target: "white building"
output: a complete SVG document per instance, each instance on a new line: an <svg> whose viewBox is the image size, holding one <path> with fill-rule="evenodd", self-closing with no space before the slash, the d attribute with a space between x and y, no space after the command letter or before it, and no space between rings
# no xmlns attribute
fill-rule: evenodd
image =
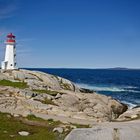
<svg viewBox="0 0 140 140"><path fill-rule="evenodd" d="M6 70L8 70L17 69L16 58L16 45L15 36L11 33L7 35L6 45L5 58L3 62L2 60L1 69Z"/></svg>

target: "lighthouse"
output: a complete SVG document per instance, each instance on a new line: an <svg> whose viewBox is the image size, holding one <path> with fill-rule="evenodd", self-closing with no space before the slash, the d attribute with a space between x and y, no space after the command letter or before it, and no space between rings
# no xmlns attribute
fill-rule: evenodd
<svg viewBox="0 0 140 140"><path fill-rule="evenodd" d="M7 35L6 46L5 54L5 58L3 62L2 60L1 69L6 70L8 70L17 69L16 56L16 43L15 36L11 33Z"/></svg>

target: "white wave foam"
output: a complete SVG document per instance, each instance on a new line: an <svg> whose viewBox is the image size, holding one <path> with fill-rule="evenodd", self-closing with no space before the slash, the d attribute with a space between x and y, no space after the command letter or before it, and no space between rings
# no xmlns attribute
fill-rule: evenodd
<svg viewBox="0 0 140 140"><path fill-rule="evenodd" d="M140 93L140 91L132 90L124 90L127 92L139 93Z"/></svg>
<svg viewBox="0 0 140 140"><path fill-rule="evenodd" d="M111 86L113 87L101 86L93 86L86 84L80 84L78 83L77 85L82 88L90 89L98 92L99 90L99 92L103 91L114 92L127 92L140 93L140 91L132 90L130 89L137 89L137 87L127 86L129 87L119 87ZM135 103L137 104L132 103L128 101L120 100L121 102L127 105L128 105L128 106L131 110L132 108L138 106L136 105L140 104L140 100L135 99Z"/></svg>
<svg viewBox="0 0 140 140"><path fill-rule="evenodd" d="M93 90L98 92L99 90L99 92L102 91L119 92L128 92L139 93L140 91L132 90L131 89L131 88L135 89L138 87L131 87L133 86L125 87L119 87L111 86L113 87L101 86L93 86L86 84L78 84L80 83L76 84L80 87Z"/></svg>
<svg viewBox="0 0 140 140"><path fill-rule="evenodd" d="M135 103L139 105L140 105L140 99L135 99Z"/></svg>
<svg viewBox="0 0 140 140"><path fill-rule="evenodd" d="M123 88L130 89L137 89L139 87L131 86L126 86Z"/></svg>
<svg viewBox="0 0 140 140"><path fill-rule="evenodd" d="M127 105L128 105L129 109L131 109L137 106L138 105L125 101L120 101L123 103Z"/></svg>

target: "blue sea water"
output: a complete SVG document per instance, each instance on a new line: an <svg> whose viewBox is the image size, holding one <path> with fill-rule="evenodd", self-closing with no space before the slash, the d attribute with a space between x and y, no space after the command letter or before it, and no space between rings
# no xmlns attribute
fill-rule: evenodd
<svg viewBox="0 0 140 140"><path fill-rule="evenodd" d="M39 68L29 69L31 70L35 70L45 72L63 77L68 79L72 81L81 87L91 89L99 93L107 95L119 100L127 104L131 107L136 107L134 106L140 105L140 70L121 70L101 69L55 69Z"/></svg>

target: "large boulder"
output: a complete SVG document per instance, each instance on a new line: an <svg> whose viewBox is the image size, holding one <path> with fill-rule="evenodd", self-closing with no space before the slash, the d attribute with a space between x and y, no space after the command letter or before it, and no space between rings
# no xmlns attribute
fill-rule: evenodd
<svg viewBox="0 0 140 140"><path fill-rule="evenodd" d="M116 120L121 121L127 121L136 119L140 119L140 107L135 107L135 108L127 110L127 111L120 115L118 119Z"/></svg>
<svg viewBox="0 0 140 140"><path fill-rule="evenodd" d="M101 123L101 124L99 123L93 126L93 128L80 128L74 129L66 136L65 140L140 140L140 133L139 135L140 129L140 121L134 121L130 122L119 122Z"/></svg>
<svg viewBox="0 0 140 140"><path fill-rule="evenodd" d="M26 82L30 89L37 89L44 90L48 89L57 90L63 90L61 89L67 90L78 91L79 93L80 89L70 81L66 79L62 78L58 76L56 76L49 74L37 71L32 71L26 70L20 69L22 70L11 70L5 71L1 73L0 74L0 80L7 79L5 80L15 81Z"/></svg>
<svg viewBox="0 0 140 140"><path fill-rule="evenodd" d="M56 112L56 109L51 111L51 113L54 113L55 115L59 114L60 110L64 110L63 114L67 114L69 115L68 117L83 119L88 119L98 121L110 121L116 119L121 114L125 111L127 110L127 106L109 97L102 95L94 93L75 93L71 91L72 92L65 92L65 94L61 95L61 97L57 99L53 100L59 107Z"/></svg>

